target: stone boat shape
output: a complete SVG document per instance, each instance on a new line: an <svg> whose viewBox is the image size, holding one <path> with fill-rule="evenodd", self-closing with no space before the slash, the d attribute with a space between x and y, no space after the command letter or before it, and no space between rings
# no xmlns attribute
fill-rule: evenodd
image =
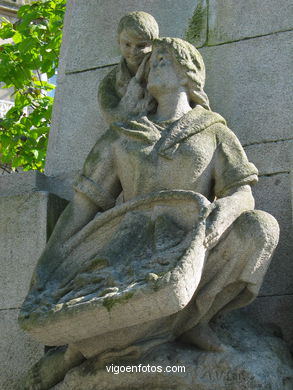
<svg viewBox="0 0 293 390"><path fill-rule="evenodd" d="M204 212L210 203L203 195L190 191L175 190L155 192L133 199L97 215L81 230L67 241L62 248L62 259L57 267L48 276L43 290L37 294L30 292L22 308L19 317L19 324L36 339L45 345L62 345L76 342L108 332L168 316L181 310L189 303L200 281L205 258L205 250L203 243L205 233Z"/></svg>

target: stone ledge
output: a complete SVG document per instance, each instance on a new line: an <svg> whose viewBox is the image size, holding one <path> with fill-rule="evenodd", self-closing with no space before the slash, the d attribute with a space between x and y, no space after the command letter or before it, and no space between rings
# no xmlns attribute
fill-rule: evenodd
<svg viewBox="0 0 293 390"><path fill-rule="evenodd" d="M29 172L13 173L0 176L0 199L4 197L10 197L24 194L44 191L56 195L65 200L71 200L73 195L72 184L77 171L70 171L65 174L61 174L57 176L48 176L38 171L27 171Z"/></svg>
<svg viewBox="0 0 293 390"><path fill-rule="evenodd" d="M30 192L41 191L45 191L46 184L45 183L45 175L37 171L28 171L30 172L13 173L5 175L0 176L0 197L8 197L22 194Z"/></svg>

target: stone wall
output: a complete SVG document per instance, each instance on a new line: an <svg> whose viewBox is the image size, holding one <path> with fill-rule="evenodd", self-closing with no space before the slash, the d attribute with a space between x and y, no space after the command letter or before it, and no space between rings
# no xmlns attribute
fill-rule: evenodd
<svg viewBox="0 0 293 390"><path fill-rule="evenodd" d="M207 81L206 90L210 98L213 109L223 115L244 146L249 158L259 168L259 182L254 189L256 207L267 211L274 215L279 222L281 230L280 241L267 274L258 299L245 310L264 322L268 322L280 326L287 340L293 341L292 325L293 321L292 305L293 301L293 267L292 258L293 248L291 203L292 199L292 185L290 185L290 172L292 168L293 133L292 127L292 90L289 86L293 76L292 61L292 20L293 6L291 1L260 0L238 1L226 0L209 0L208 33L205 47L201 50L207 67Z"/></svg>
<svg viewBox="0 0 293 390"><path fill-rule="evenodd" d="M0 216L1 220L0 229L0 268L1 272L0 295L0 383L0 390L20 389L18 382L27 369L43 355L44 347L33 340L18 327L17 320L19 308L25 298L35 264L43 249L60 213L66 205L65 201L50 193L51 182L43 175L37 172L5 175L0 177ZM54 187L58 188L58 183L54 183Z"/></svg>

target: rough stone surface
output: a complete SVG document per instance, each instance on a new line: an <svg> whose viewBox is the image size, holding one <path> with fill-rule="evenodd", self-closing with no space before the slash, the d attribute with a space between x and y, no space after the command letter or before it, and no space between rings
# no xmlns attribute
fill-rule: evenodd
<svg viewBox="0 0 293 390"><path fill-rule="evenodd" d="M1 272L0 295L0 331L1 335L0 344L0 388L4 390L20 390L18 382L21 376L26 373L29 367L42 356L44 347L38 344L20 330L17 321L19 306L22 302L27 292L35 264L43 249L60 213L66 203L45 191L48 184L45 176L37 172L28 172L0 177L0 213L1 217L0 232L0 266Z"/></svg>
<svg viewBox="0 0 293 390"><path fill-rule="evenodd" d="M18 195L26 193L29 193L37 191L41 191L45 190L45 185L46 187L45 180L46 182L45 176L37 171L28 171L30 172L14 173L10 174L1 176L0 181L0 197L5 197Z"/></svg>
<svg viewBox="0 0 293 390"><path fill-rule="evenodd" d="M49 345L62 345L90 338L105 333L105 329L114 330L140 324L172 314L188 304L199 282L198 269L201 269L205 256L205 250L203 243L204 226L199 227L194 234L188 234L198 223L204 209L209 203L203 196L173 191L158 194L152 194L99 215L91 225L83 231L83 245L80 239L71 246L77 250L70 249L70 257L59 266L57 272L53 269L50 280L36 306L33 307L33 320L21 320L22 325L38 340ZM152 240L160 242L151 249L148 241ZM140 237L134 245L133 238L139 229ZM179 261L189 246L191 255L185 255L183 260ZM133 212L137 217L130 217ZM70 287L72 280L75 287ZM67 278L64 282L64 272ZM87 278L91 273L92 279Z"/></svg>
<svg viewBox="0 0 293 390"><path fill-rule="evenodd" d="M5 309L18 307L22 302L27 292L32 273L37 260L46 244L47 234L46 219L47 221L47 210L48 194L43 192L37 192L9 197L0 197L0 210L1 220L0 231L1 239L0 244L1 262L0 307Z"/></svg>
<svg viewBox="0 0 293 390"><path fill-rule="evenodd" d="M93 390L99 388L106 390L136 390L140 389L151 390L160 390L164 389L185 390L195 389L206 390L226 390L230 389L245 390L291 390L293 385L292 359L284 342L259 326L255 326L243 316L235 314L228 316L229 320L220 320L213 328L221 339L228 346L226 351L218 353L200 351L193 347L178 343L166 344L154 349L149 355L142 360L136 361L132 360L117 364L122 371L127 366L140 365L145 366L144 371L154 366L161 367L162 372L130 373L125 372L119 374L109 373L106 368L98 369L98 363L97 359L90 360L79 367L70 371L65 378L63 382L53 388L55 390ZM166 373L167 366L185 366L185 372ZM111 368L111 363L107 366Z"/></svg>
<svg viewBox="0 0 293 390"><path fill-rule="evenodd" d="M46 192L48 185L47 180L52 185L53 178L48 178L36 171L1 176L0 181L0 187L1 241L0 245L1 249L1 295L0 308L8 309L17 307L22 301L27 291L32 271L36 261L45 245L48 236L66 202L57 199L57 197Z"/></svg>
<svg viewBox="0 0 293 390"><path fill-rule="evenodd" d="M258 0L209 0L209 22L208 45L215 45L226 42L278 32L293 29L292 15L293 11L293 3L289 0Z"/></svg>
<svg viewBox="0 0 293 390"><path fill-rule="evenodd" d="M259 171L259 175L264 175L289 172L292 168L292 164L290 160L290 157L293 144L293 140L289 140L287 141L278 141L259 144L250 145L244 148L249 160L255 164Z"/></svg>
<svg viewBox="0 0 293 390"><path fill-rule="evenodd" d="M232 43L215 47L206 47L201 50L207 70L206 91L210 99L212 110L221 113L228 122L228 126L235 132L243 145L259 142L286 139L292 139L292 90L288 81L293 79L293 69L291 65L293 61L291 44L293 37L293 32L286 32L264 37Z"/></svg>
<svg viewBox="0 0 293 390"><path fill-rule="evenodd" d="M73 178L79 172L70 172L69 174L56 176L47 176L37 171L28 171L30 172L13 173L1 176L0 181L0 197L6 197L18 195L39 191L43 191L51 193L56 195L63 199L70 200L73 194L72 184Z"/></svg>
<svg viewBox="0 0 293 390"><path fill-rule="evenodd" d="M94 145L97 139L107 128L99 113L97 96L98 90L98 85L101 79L109 72L111 68L91 71L75 74L67 75L58 82L53 113L53 127L50 134L46 163L46 174L50 176L54 176L75 171L81 169L86 156Z"/></svg>
<svg viewBox="0 0 293 390"><path fill-rule="evenodd" d="M47 239L51 232L58 216L64 207L65 203L54 196L42 191L35 191L8 197L0 197L0 213L1 217L0 234L1 238L0 245L1 261L0 308L2 309L17 308L22 302L27 292L33 270L37 260L45 246ZM31 180L34 175L23 175ZM14 177L16 183L19 175L14 175ZM17 185L12 186L12 191L16 189ZM21 174L21 179L19 184L24 182ZM28 188L30 183L28 185L23 187Z"/></svg>
<svg viewBox="0 0 293 390"><path fill-rule="evenodd" d="M43 355L44 347L33 340L19 328L17 322L18 310L14 309L8 310L0 310L0 332L1 336L0 341L0 386L1 390L22 390L19 383L20 378L24 375L31 366L33 364Z"/></svg>
<svg viewBox="0 0 293 390"><path fill-rule="evenodd" d="M72 200L74 191L73 188L73 183L74 179L78 173L78 171L70 171L70 172L63 174L55 176L45 176L45 188L49 193L53 194L62 199L68 201Z"/></svg>
<svg viewBox="0 0 293 390"><path fill-rule="evenodd" d="M71 8L71 14L70 23L66 26L70 31L70 35L67 36L67 44L69 48L67 53L66 66L66 72L79 71L117 63L120 57L117 45L116 31L119 20L122 16L128 12L135 11L144 11L153 15L159 24L161 36L169 36L184 37L190 21L198 5L202 5L204 10L206 7L206 1L198 0L186 0L183 8L180 2L173 0L151 0L147 1L139 0L135 0L119 2L119 8L116 0L110 0L106 2L103 0L87 0L77 1L71 0L69 3ZM198 44L202 44L205 40L205 34L200 34ZM205 19L202 25L202 30L205 31L206 22ZM202 17L206 19L205 12Z"/></svg>
<svg viewBox="0 0 293 390"><path fill-rule="evenodd" d="M282 295L280 296L273 296L259 297L250 305L240 310L249 315L257 321L263 324L270 326L276 335L281 335L288 344L293 353L293 314L292 310L293 304L293 295Z"/></svg>
<svg viewBox="0 0 293 390"><path fill-rule="evenodd" d="M253 192L256 202L256 208L264 210L272 214L278 220L280 227L280 240L267 273L261 290L260 295L272 295L293 294L293 282L292 278L293 272L293 264L292 259L293 247L292 226L290 210L291 195L290 190L290 179L289 174L284 173L270 176L266 176L260 177L259 183L253 187Z"/></svg>

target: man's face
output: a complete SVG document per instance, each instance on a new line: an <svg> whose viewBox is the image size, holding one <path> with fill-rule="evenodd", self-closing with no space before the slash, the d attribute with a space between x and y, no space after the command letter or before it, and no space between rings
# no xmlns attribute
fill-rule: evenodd
<svg viewBox="0 0 293 390"><path fill-rule="evenodd" d="M119 40L120 50L122 55L125 59L128 65L132 68L138 68L142 61L144 57L147 53L151 52L152 46L150 41L146 40L143 36L139 35L136 31L132 30L123 30L120 35Z"/></svg>

